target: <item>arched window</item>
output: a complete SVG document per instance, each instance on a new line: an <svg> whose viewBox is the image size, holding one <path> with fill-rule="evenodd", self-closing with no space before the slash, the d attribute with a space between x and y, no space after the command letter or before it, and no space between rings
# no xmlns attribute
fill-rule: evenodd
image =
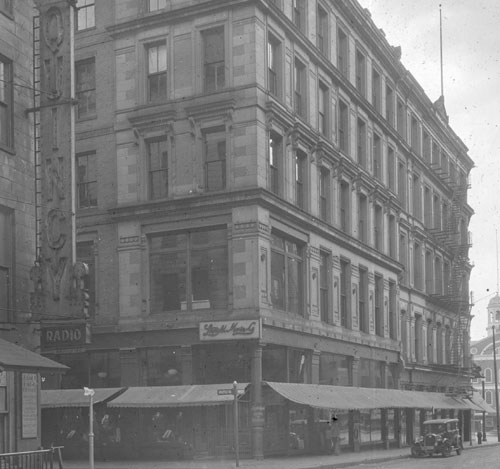
<svg viewBox="0 0 500 469"><path fill-rule="evenodd" d="M485 393L485 397L486 403L491 405L492 404L492 400L491 391L486 391Z"/></svg>
<svg viewBox="0 0 500 469"><path fill-rule="evenodd" d="M486 382L491 383L492 381L492 373L490 368L486 368L484 374L485 372L485 378Z"/></svg>
<svg viewBox="0 0 500 469"><path fill-rule="evenodd" d="M496 321L500 321L500 311L496 311Z"/></svg>

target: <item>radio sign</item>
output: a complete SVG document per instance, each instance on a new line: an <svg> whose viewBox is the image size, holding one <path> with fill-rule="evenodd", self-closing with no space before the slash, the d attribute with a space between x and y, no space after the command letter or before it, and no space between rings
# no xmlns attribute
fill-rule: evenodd
<svg viewBox="0 0 500 469"><path fill-rule="evenodd" d="M88 342L87 339L86 324L78 324L76 325L71 325L48 327L42 328L41 341L41 345L43 349L65 347L80 346Z"/></svg>

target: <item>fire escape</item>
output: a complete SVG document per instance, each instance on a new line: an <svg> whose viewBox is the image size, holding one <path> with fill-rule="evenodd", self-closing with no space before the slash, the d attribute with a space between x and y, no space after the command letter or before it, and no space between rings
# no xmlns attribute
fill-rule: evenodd
<svg viewBox="0 0 500 469"><path fill-rule="evenodd" d="M468 254L471 243L471 236L467 229L468 217L466 208L467 204L467 191L469 187L466 174L461 173L453 177L437 163L430 166L438 176L447 186L451 195L448 213L442 213L442 228L430 230L438 244L450 255L449 271L445 269L444 292L431 296L438 306L454 314L454 324L450 344L450 361L449 365L457 367L457 372L469 366L467 353L469 340L470 314L472 305L469 298L468 287L469 274L472 267L470 263Z"/></svg>

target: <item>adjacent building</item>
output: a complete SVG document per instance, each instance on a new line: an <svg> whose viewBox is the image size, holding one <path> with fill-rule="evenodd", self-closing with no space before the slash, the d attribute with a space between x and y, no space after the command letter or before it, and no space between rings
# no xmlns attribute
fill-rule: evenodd
<svg viewBox="0 0 500 469"><path fill-rule="evenodd" d="M288 435L277 430L324 417L317 411L299 409L261 388L261 381L436 392L465 397L469 389L469 221L473 212L467 201L468 176L473 164L461 139L449 128L443 96L433 103L400 60L401 49L390 45L364 9L355 1L312 0L142 0L133 2L78 0L75 13L76 173L77 258L89 265L88 291L92 344L50 343L42 352L72 369L62 378L62 387L160 386L251 382L251 401L244 426L252 428L253 455L289 450ZM341 415L343 446L356 449L363 445L404 444L412 439L428 413L411 409L350 410ZM229 416L209 405L193 416L198 448L229 445L228 440L207 442ZM468 437L469 412L460 413ZM449 405L449 415L462 407Z"/></svg>

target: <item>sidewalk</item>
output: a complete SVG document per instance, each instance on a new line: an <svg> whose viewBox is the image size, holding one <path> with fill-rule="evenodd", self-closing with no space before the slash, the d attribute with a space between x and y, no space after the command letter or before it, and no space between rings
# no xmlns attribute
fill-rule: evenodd
<svg viewBox="0 0 500 469"><path fill-rule="evenodd" d="M251 459L244 459L240 461L240 468L269 469L338 469L373 462L381 462L410 457L410 447L385 450L377 450L354 453L343 453L339 456L327 455L296 457L271 458L260 461ZM117 461L95 462L95 469L231 469L235 468L235 460L195 460L193 461ZM488 435L488 441L479 446L474 439L472 447L469 442L465 442L464 450L480 449L489 446L500 446L495 435ZM89 469L88 461L64 461L63 469Z"/></svg>

